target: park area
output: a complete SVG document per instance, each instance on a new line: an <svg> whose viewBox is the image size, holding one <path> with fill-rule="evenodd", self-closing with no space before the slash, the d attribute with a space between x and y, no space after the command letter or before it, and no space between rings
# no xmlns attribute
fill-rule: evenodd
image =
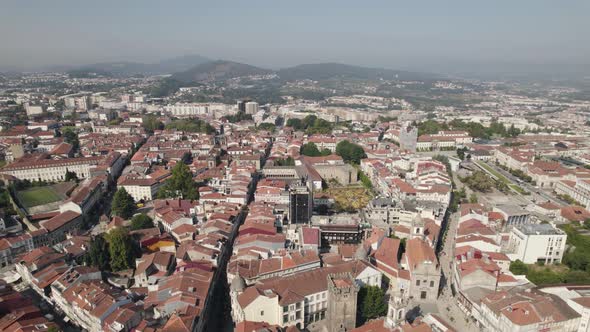
<svg viewBox="0 0 590 332"><path fill-rule="evenodd" d="M334 198L335 202L335 211L352 212L356 212L359 210L364 208L374 196L372 191L362 186L348 186L346 187L334 187L324 190L323 193Z"/></svg>
<svg viewBox="0 0 590 332"><path fill-rule="evenodd" d="M17 192L17 198L23 208L28 209L32 207L48 204L61 201L67 198L67 193L71 191L75 187L75 183L66 182L53 185L28 188Z"/></svg>
<svg viewBox="0 0 590 332"><path fill-rule="evenodd" d="M487 171L492 175L499 181L500 181L505 184L511 189L516 192L522 195L527 193L519 186L511 181L503 175L498 172L484 162L482 161L477 161L477 164L481 167Z"/></svg>

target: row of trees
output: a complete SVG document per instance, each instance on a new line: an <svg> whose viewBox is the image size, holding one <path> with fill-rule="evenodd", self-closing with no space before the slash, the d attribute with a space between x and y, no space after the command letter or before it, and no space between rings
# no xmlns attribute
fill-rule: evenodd
<svg viewBox="0 0 590 332"><path fill-rule="evenodd" d="M481 123L473 122L465 122L461 120L454 120L447 123L441 123L431 119L417 124L418 130L418 134L423 135L428 134L432 135L437 133L442 130L463 130L468 132L471 137L488 139L494 136L509 137L517 137L522 131L512 125L508 129L501 123L494 121L486 128Z"/></svg>
<svg viewBox="0 0 590 332"><path fill-rule="evenodd" d="M259 130L264 130L268 131L273 132L276 130L276 125L271 123L260 123L257 127L256 129Z"/></svg>
<svg viewBox="0 0 590 332"><path fill-rule="evenodd" d="M327 134L331 133L333 129L333 125L331 122L321 119L314 115L307 115L304 119L292 118L287 121L286 126L291 127L296 130L304 131L308 134Z"/></svg>
<svg viewBox="0 0 590 332"><path fill-rule="evenodd" d="M295 160L291 157L289 155L289 157L282 159L278 159L274 160L274 165L277 166L295 166Z"/></svg>
<svg viewBox="0 0 590 332"><path fill-rule="evenodd" d="M366 158L366 154L363 148L359 145L351 142L347 140L343 140L337 144L335 154L343 158L346 163L360 164L361 159ZM305 144L301 146L300 152L302 155L315 157L320 156L327 156L333 153L328 149L324 149L320 150L314 142L310 142Z"/></svg>
<svg viewBox="0 0 590 332"><path fill-rule="evenodd" d="M529 183L533 181L531 176L527 175L526 173L521 170L515 169L509 169L509 172L514 176L526 182L530 182Z"/></svg>
<svg viewBox="0 0 590 332"><path fill-rule="evenodd" d="M300 153L301 154L307 156L315 157L320 156L327 156L331 154L331 151L328 149L323 149L320 151L316 144L312 142L310 142L301 146Z"/></svg>
<svg viewBox="0 0 590 332"><path fill-rule="evenodd" d="M237 112L236 114L228 115L224 116L224 117L228 122L233 123L237 123L241 121L252 121L253 119L252 115L241 112Z"/></svg>
<svg viewBox="0 0 590 332"><path fill-rule="evenodd" d="M552 269L547 267L528 265L519 260L516 260L510 264L510 271L516 275L526 275L527 279L536 285L540 286L566 283L567 284L586 284L590 283L590 273L584 270L564 269Z"/></svg>
<svg viewBox="0 0 590 332"><path fill-rule="evenodd" d="M180 120L175 120L169 123L165 127L165 129L175 129L180 131L184 131L194 133L202 133L211 134L215 133L215 128L208 123L200 119L182 119Z"/></svg>

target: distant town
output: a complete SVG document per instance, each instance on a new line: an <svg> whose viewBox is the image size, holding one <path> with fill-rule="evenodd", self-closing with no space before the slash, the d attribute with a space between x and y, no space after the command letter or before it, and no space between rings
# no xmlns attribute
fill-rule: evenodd
<svg viewBox="0 0 590 332"><path fill-rule="evenodd" d="M240 331L383 332L444 331L590 331L590 95L583 87L564 82L485 81L333 64L304 65L273 71L234 62L199 59L199 63L169 71L132 70L129 64L87 66L69 70L0 74L0 331Z"/></svg>

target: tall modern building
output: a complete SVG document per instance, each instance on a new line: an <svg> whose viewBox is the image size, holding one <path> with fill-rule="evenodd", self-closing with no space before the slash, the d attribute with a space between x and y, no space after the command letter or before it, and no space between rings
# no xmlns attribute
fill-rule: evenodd
<svg viewBox="0 0 590 332"><path fill-rule="evenodd" d="M255 114L258 112L259 108L259 104L256 102L251 101L246 103L245 104L245 113L248 114Z"/></svg>
<svg viewBox="0 0 590 332"><path fill-rule="evenodd" d="M410 123L405 123L401 129L400 128L399 141L400 145L400 149L407 150L412 152L416 152L418 131L416 127L412 127Z"/></svg>
<svg viewBox="0 0 590 332"><path fill-rule="evenodd" d="M243 100L238 100L237 103L238 112L245 113L246 113L246 104L251 101L247 99Z"/></svg>
<svg viewBox="0 0 590 332"><path fill-rule="evenodd" d="M289 193L289 224L298 223L309 223L312 213L312 195L310 191L307 186L303 185L298 185L290 188Z"/></svg>

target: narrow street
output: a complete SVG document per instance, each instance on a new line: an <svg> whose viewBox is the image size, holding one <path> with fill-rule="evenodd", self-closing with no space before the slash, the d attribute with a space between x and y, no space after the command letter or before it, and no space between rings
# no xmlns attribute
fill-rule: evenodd
<svg viewBox="0 0 590 332"><path fill-rule="evenodd" d="M438 309L442 317L456 327L458 331L479 331L472 321L468 319L464 312L460 309L454 296L451 288L453 276L452 264L454 260L453 250L455 243L455 235L457 230L460 213L458 212L450 215L449 217L447 234L444 240L443 247L439 254L439 260L442 276L441 281L442 289L437 302Z"/></svg>
<svg viewBox="0 0 590 332"><path fill-rule="evenodd" d="M240 227L245 220L248 214L248 205L254 201L254 195L260 175L256 174L252 179L251 186L247 194L247 202L240 213L234 221L231 233L223 248L223 250L218 261L218 266L213 277L213 282L208 294L205 307L201 315L202 317L192 330L198 332L215 331L233 331L234 328L231 313L231 302L229 296L229 286L227 282L227 265L233 253L233 244L237 236ZM263 166L268 156L269 148L261 163Z"/></svg>
<svg viewBox="0 0 590 332"><path fill-rule="evenodd" d="M439 252L438 257L442 275L441 280L441 291L437 303L438 310L440 315L460 331L479 331L479 329L466 315L460 308L451 288L452 282L454 276L452 266L454 259L455 235L457 231L460 211L448 215L447 230L444 236L442 247ZM453 172L453 178L455 182L457 189L461 190L464 186ZM471 191L465 187L468 197Z"/></svg>

